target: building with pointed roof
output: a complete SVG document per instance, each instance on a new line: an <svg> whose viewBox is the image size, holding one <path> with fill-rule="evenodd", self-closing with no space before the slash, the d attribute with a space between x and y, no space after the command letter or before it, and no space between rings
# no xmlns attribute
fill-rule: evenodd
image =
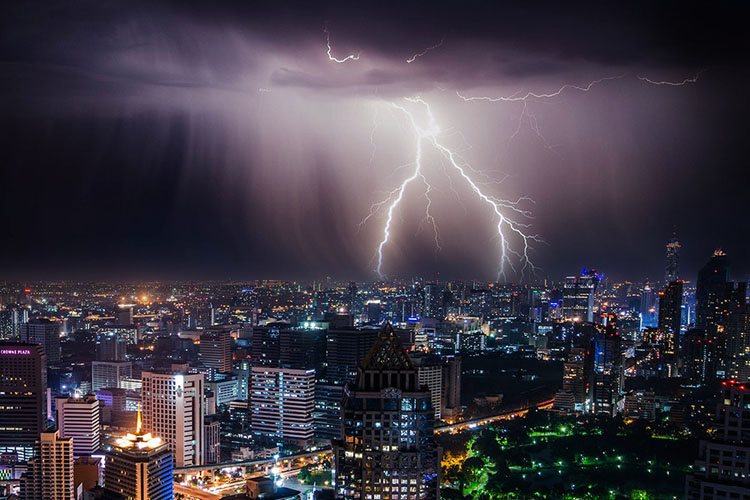
<svg viewBox="0 0 750 500"><path fill-rule="evenodd" d="M128 433L124 436L115 440L107 455L104 479L104 488L111 495L121 498L132 500L171 500L173 496L173 457L168 445L159 437L143 432L141 410L139 406L137 416L137 424L135 433Z"/></svg>
<svg viewBox="0 0 750 500"><path fill-rule="evenodd" d="M365 499L438 499L439 471L439 452L434 439L434 412L429 388L419 384L418 372L390 325L386 324L358 369L356 380L346 387L342 404L342 439L334 442L336 498Z"/></svg>

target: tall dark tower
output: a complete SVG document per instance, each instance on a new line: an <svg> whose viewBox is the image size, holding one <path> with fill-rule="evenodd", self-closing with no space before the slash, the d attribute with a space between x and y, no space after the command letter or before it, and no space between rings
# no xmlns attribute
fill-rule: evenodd
<svg viewBox="0 0 750 500"><path fill-rule="evenodd" d="M438 499L439 471L438 451L434 438L434 415L429 388L419 385L417 371L389 324L381 330L377 340L359 367L355 382L346 388L342 405L343 420L342 431L343 439L334 441L336 497L350 499L370 498L391 499L411 498L418 499Z"/></svg>
<svg viewBox="0 0 750 500"><path fill-rule="evenodd" d="M679 253L681 246L676 236L674 233L672 239L666 244L666 258L665 279L665 283L670 283L679 279L679 272L678 268L679 260Z"/></svg>
<svg viewBox="0 0 750 500"><path fill-rule="evenodd" d="M658 328L666 340L666 349L671 353L675 353L678 349L681 321L683 286L683 282L678 280L669 283L659 294L658 319Z"/></svg>

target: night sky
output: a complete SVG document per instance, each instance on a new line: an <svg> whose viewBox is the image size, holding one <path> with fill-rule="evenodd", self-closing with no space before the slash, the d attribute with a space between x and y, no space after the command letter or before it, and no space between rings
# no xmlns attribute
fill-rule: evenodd
<svg viewBox="0 0 750 500"><path fill-rule="evenodd" d="M0 279L283 278L374 278L376 249L384 231L384 209L360 226L370 209L409 176L417 142L407 117L392 104L420 110L403 98L419 96L429 103L440 128L440 140L465 161L483 191L503 199L531 198L522 205L533 213L528 231L545 239L530 251L540 277L559 278L588 265L616 279L663 278L664 247L675 227L683 246L681 273L690 281L718 245L727 251L738 279L750 271L747 122L750 112L747 28L743 2L622 2L619 6L565 2L549 7L510 6L497 2L228 2L49 2L4 2L0 22ZM385 275L492 279L497 275L499 245L492 214L435 149L426 148L421 165L431 186L431 211L439 228L439 252L425 211L425 185L411 184L394 214L391 237L384 249ZM611 76L585 93L571 88L554 97L515 102L462 101L458 96L500 96L553 93L566 83L581 86ZM333 56L359 55L342 65L328 59L324 26L328 27ZM681 86L644 82L681 82L699 75ZM406 59L439 44L409 64Z"/></svg>

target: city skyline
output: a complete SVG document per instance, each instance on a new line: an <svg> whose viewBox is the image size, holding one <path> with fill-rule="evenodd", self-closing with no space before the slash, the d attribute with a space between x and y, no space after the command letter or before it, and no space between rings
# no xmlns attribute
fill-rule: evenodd
<svg viewBox="0 0 750 500"><path fill-rule="evenodd" d="M685 269L695 268L718 246L729 252L738 274L746 275L750 240L743 228L744 144L738 119L748 108L745 51L735 3L724 2L683 7L678 21L671 3L644 6L645 17L623 7L537 8L485 4L459 8L449 4L393 6L284 3L272 6L171 4L90 5L83 17L55 2L36 6L10 5L0 49L8 76L3 82L1 208L9 244L0 249L0 274L8 278L198 279L261 278L305 279L328 275L359 280L409 275L496 279L502 261L496 216L432 140L473 166L466 174L485 195L520 203L521 214L503 205L527 235L540 235L529 254L541 278L563 276L584 265L630 280L663 275L662 249L676 227ZM423 141L423 173L432 191L415 178L394 210L387 228L389 195L414 172L414 134ZM437 128L431 129L417 99L430 104ZM507 252L520 272L505 271L508 281L520 281L523 263ZM516 239L508 250L524 249ZM374 207L381 210L363 223Z"/></svg>

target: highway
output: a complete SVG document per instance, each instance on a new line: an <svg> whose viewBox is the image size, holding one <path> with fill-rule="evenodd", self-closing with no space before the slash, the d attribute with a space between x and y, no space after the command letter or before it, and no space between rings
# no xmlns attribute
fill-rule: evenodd
<svg viewBox="0 0 750 500"><path fill-rule="evenodd" d="M525 408L510 410L494 415L465 421L454 424L436 427L434 433L439 434L448 432L453 433L461 432L490 424L499 421L505 420L522 416L528 412L529 408ZM541 409L547 409L552 406L554 399L550 399L537 403L531 406Z"/></svg>

